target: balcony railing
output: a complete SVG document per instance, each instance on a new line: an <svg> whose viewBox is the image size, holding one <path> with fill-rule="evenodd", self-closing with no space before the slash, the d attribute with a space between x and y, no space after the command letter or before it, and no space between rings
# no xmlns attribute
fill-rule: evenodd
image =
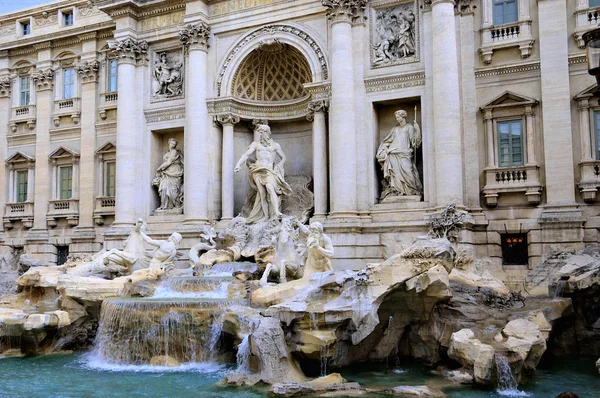
<svg viewBox="0 0 600 398"><path fill-rule="evenodd" d="M49 207L47 217L47 222L49 227L55 227L57 224L56 220L60 218L66 218L70 226L76 226L78 223L79 215L79 211L78 207L79 201L78 199L60 199L58 200L49 200Z"/></svg>
<svg viewBox="0 0 600 398"><path fill-rule="evenodd" d="M14 222L21 221L25 228L31 228L33 225L33 208L34 204L31 202L21 202L19 203L7 203L5 209L5 213L3 219L3 221L5 228L10 229L12 228Z"/></svg>
<svg viewBox="0 0 600 398"><path fill-rule="evenodd" d="M594 7L592 8L587 8L581 9L576 11L575 15L576 21L576 26L573 35L576 41L579 48L584 49L585 47L585 43L582 37L583 33L596 27L597 27L600 22L600 7Z"/></svg>
<svg viewBox="0 0 600 398"><path fill-rule="evenodd" d="M480 52L483 62L487 64L491 63L493 52L500 49L506 48L517 47L520 49L522 58L527 58L531 53L534 41L532 34L532 20L525 20L507 24L485 27L481 29L482 40L481 38L482 46Z"/></svg>
<svg viewBox="0 0 600 398"><path fill-rule="evenodd" d="M27 105L23 106L13 107L11 113L10 124L12 132L17 132L17 123L27 123L29 128L32 129L35 127L36 115L36 105Z"/></svg>
<svg viewBox="0 0 600 398"><path fill-rule="evenodd" d="M581 161L580 163L581 179L578 185L581 193L585 202L590 203L595 201L597 192L600 185L600 160L589 160L587 161Z"/></svg>
<svg viewBox="0 0 600 398"><path fill-rule="evenodd" d="M94 220L97 225L104 225L104 218L107 216L114 216L115 212L115 197L108 197L102 196L96 198L96 204L94 212Z"/></svg>
<svg viewBox="0 0 600 398"><path fill-rule="evenodd" d="M69 99L63 99L55 100L54 103L53 121L55 127L59 127L61 122L61 117L65 117L70 116L74 124L78 124L80 119L81 111L81 103L80 98L71 98Z"/></svg>
<svg viewBox="0 0 600 398"><path fill-rule="evenodd" d="M108 110L117 109L118 93L116 92L109 92L105 93L101 93L100 98L99 115L102 120L106 119Z"/></svg>
<svg viewBox="0 0 600 398"><path fill-rule="evenodd" d="M486 200L487 206L492 207L497 206L498 195L509 193L517 193L524 192L529 204L536 205L540 203L541 197L542 186L539 180L539 167L536 165L525 165L527 166L502 168L487 168L485 171L485 185L482 191Z"/></svg>

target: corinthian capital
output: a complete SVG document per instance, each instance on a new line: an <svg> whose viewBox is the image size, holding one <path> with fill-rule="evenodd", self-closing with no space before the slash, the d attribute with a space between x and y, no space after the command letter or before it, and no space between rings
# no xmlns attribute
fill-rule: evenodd
<svg viewBox="0 0 600 398"><path fill-rule="evenodd" d="M455 12L458 13L465 15L463 14L468 14L473 13L475 8L476 8L476 4L475 0L455 0Z"/></svg>
<svg viewBox="0 0 600 398"><path fill-rule="evenodd" d="M2 76L4 77L0 77L0 98L3 97L9 97L11 92L11 89L12 81L9 76Z"/></svg>
<svg viewBox="0 0 600 398"><path fill-rule="evenodd" d="M334 22L342 21L351 22L363 16L368 0L322 0L323 6L327 8L327 17Z"/></svg>
<svg viewBox="0 0 600 398"><path fill-rule="evenodd" d="M209 48L208 41L210 34L211 28L206 24L202 22L196 24L189 24L184 28L179 31L179 37L181 41L184 45L190 49L198 49L206 51Z"/></svg>
<svg viewBox="0 0 600 398"><path fill-rule="evenodd" d="M77 71L81 78L82 83L90 83L97 82L98 78L98 73L100 64L95 59L91 61L87 61L79 63L75 65L75 70Z"/></svg>
<svg viewBox="0 0 600 398"><path fill-rule="evenodd" d="M53 89L54 71L50 68L39 70L34 71L31 75L32 79L34 82L38 91L50 90Z"/></svg>
<svg viewBox="0 0 600 398"><path fill-rule="evenodd" d="M141 61L145 61L148 48L148 43L145 41L137 41L130 38L127 38L123 40L110 43L109 46L113 53L118 59L120 63L130 63L135 64Z"/></svg>
<svg viewBox="0 0 600 398"><path fill-rule="evenodd" d="M227 113L225 114L221 114L216 116L216 118L217 122L224 126L227 125L234 125L240 122L240 117L231 113Z"/></svg>
<svg viewBox="0 0 600 398"><path fill-rule="evenodd" d="M324 100L316 100L309 103L308 106L307 120L309 121L313 121L314 119L314 114L318 112L326 112L328 108L329 104L328 101Z"/></svg>

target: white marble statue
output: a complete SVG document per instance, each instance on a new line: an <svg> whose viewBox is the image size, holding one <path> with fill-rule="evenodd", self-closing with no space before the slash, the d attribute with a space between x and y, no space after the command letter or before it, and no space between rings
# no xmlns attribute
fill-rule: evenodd
<svg viewBox="0 0 600 398"><path fill-rule="evenodd" d="M279 276L279 283L287 283L288 277L297 279L302 277L302 261L296 248L296 243L298 235L298 231L294 228L298 220L294 217L283 215L279 232L275 238L274 245L275 252L272 263L268 263L260 281L260 286L266 286L269 277L272 273Z"/></svg>
<svg viewBox="0 0 600 398"><path fill-rule="evenodd" d="M313 222L307 227L296 220L296 224L301 232L307 236L306 241L306 258L303 273L303 278L307 278L314 273L323 272L332 270L331 259L334 254L334 248L331 239L324 233L322 224L318 222Z"/></svg>
<svg viewBox="0 0 600 398"><path fill-rule="evenodd" d="M184 172L183 155L182 151L177 149L177 140L173 138L168 139L169 149L163 156L163 162L156 171L157 173L153 181L153 185L157 187L161 202L158 211L180 213L183 206L183 176Z"/></svg>
<svg viewBox="0 0 600 398"><path fill-rule="evenodd" d="M169 97L181 95L183 92L183 79L181 71L183 66L182 62L178 61L170 63L166 52L163 52L155 62L153 73L153 75L158 84L158 88L153 95L158 96L165 96Z"/></svg>
<svg viewBox="0 0 600 398"><path fill-rule="evenodd" d="M151 259L149 263L149 269L159 269L166 270L175 268L174 261L177 254L177 250L182 239L182 236L176 232L172 233L168 240L155 240L147 236L143 229L140 234L144 241L148 244L155 247L155 248L151 255Z"/></svg>
<svg viewBox="0 0 600 398"><path fill-rule="evenodd" d="M292 190L284 178L284 166L286 158L280 146L271 139L271 131L269 125L258 125L257 130L260 135L260 139L253 142L239 160L235 168L236 173L246 161L249 170L249 178L252 189L242 210L241 215L247 223L255 223L261 221L266 221L281 216L280 205L280 195L292 195ZM279 156L280 162L276 161Z"/></svg>
<svg viewBox="0 0 600 398"><path fill-rule="evenodd" d="M204 227L200 235L201 241L197 243L191 247L188 253L190 263L192 267L197 264L200 260L200 253L215 249L216 247L216 242L213 240L218 236L213 227Z"/></svg>
<svg viewBox="0 0 600 398"><path fill-rule="evenodd" d="M403 110L399 110L394 113L397 120L397 124L391 131L389 135L385 137L378 149L376 157L382 168L384 177L381 198L382 201L388 197L397 196L403 196L422 195L423 189L416 166L415 157L415 151L421 144L421 130L415 119L412 125L406 122L407 112Z"/></svg>

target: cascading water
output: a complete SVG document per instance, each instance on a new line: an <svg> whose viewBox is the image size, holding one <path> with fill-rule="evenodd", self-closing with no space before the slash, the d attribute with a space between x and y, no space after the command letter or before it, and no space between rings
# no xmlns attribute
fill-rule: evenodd
<svg viewBox="0 0 600 398"><path fill-rule="evenodd" d="M238 317L240 324L240 330L243 335L243 339L237 348L236 360L237 364L237 371L245 373L250 372L249 366L251 353L250 340L250 335L255 331L259 324L259 321L255 318L251 318L242 315Z"/></svg>
<svg viewBox="0 0 600 398"><path fill-rule="evenodd" d="M327 369L328 353L327 346L321 344L320 349L320 376L322 377L327 376ZM313 331L318 332L319 330L317 317L317 313L312 312L310 313L311 327Z"/></svg>
<svg viewBox="0 0 600 398"><path fill-rule="evenodd" d="M531 394L518 390L518 383L512 373L508 360L505 356L498 354L497 353L494 357L496 367L498 383L497 393L503 396L520 397L528 396Z"/></svg>
<svg viewBox="0 0 600 398"><path fill-rule="evenodd" d="M169 278L162 282L156 289L152 298L176 298L225 299L230 297L230 289L234 283L234 278L230 277L175 277Z"/></svg>

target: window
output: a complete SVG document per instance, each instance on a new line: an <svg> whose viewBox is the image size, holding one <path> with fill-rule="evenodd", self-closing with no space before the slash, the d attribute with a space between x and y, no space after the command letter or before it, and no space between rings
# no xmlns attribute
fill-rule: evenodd
<svg viewBox="0 0 600 398"><path fill-rule="evenodd" d="M108 68L108 92L117 92L118 90L118 63L116 59L114 59L109 61Z"/></svg>
<svg viewBox="0 0 600 398"><path fill-rule="evenodd" d="M522 166L524 161L523 150L522 120L503 121L497 121L498 147L498 167L505 167Z"/></svg>
<svg viewBox="0 0 600 398"><path fill-rule="evenodd" d="M62 20L63 26L72 26L73 24L73 12L72 10L70 11L63 11L62 14Z"/></svg>
<svg viewBox="0 0 600 398"><path fill-rule="evenodd" d="M494 25L499 25L516 22L518 21L518 9L517 0L493 0L493 11Z"/></svg>
<svg viewBox="0 0 600 398"><path fill-rule="evenodd" d="M59 187L60 199L64 200L65 199L70 199L72 196L72 180L73 168L70 166L66 167L60 167L60 176Z"/></svg>
<svg viewBox="0 0 600 398"><path fill-rule="evenodd" d="M20 170L16 172L16 202L19 203L26 202L27 200L28 170Z"/></svg>
<svg viewBox="0 0 600 398"><path fill-rule="evenodd" d="M503 265L528 265L528 252L527 235L522 233L515 233L513 234L501 234L501 243L502 261Z"/></svg>
<svg viewBox="0 0 600 398"><path fill-rule="evenodd" d="M28 77L20 77L19 80L19 86L20 94L19 105L22 106L26 106L30 104L30 78Z"/></svg>
<svg viewBox="0 0 600 398"><path fill-rule="evenodd" d="M73 98L74 94L74 68L63 69L63 99L69 99Z"/></svg>
<svg viewBox="0 0 600 398"><path fill-rule="evenodd" d="M600 0L589 0L589 7L595 7L600 6Z"/></svg>
<svg viewBox="0 0 600 398"><path fill-rule="evenodd" d="M28 35L31 33L31 25L30 21L22 21L21 23L20 21L21 33L23 36Z"/></svg>
<svg viewBox="0 0 600 398"><path fill-rule="evenodd" d="M68 259L69 251L69 246L56 246L57 252L57 265L62 265L66 263Z"/></svg>
<svg viewBox="0 0 600 398"><path fill-rule="evenodd" d="M110 197L115 197L115 182L116 162L107 162L106 165L105 184L106 182L105 191L105 196Z"/></svg>

